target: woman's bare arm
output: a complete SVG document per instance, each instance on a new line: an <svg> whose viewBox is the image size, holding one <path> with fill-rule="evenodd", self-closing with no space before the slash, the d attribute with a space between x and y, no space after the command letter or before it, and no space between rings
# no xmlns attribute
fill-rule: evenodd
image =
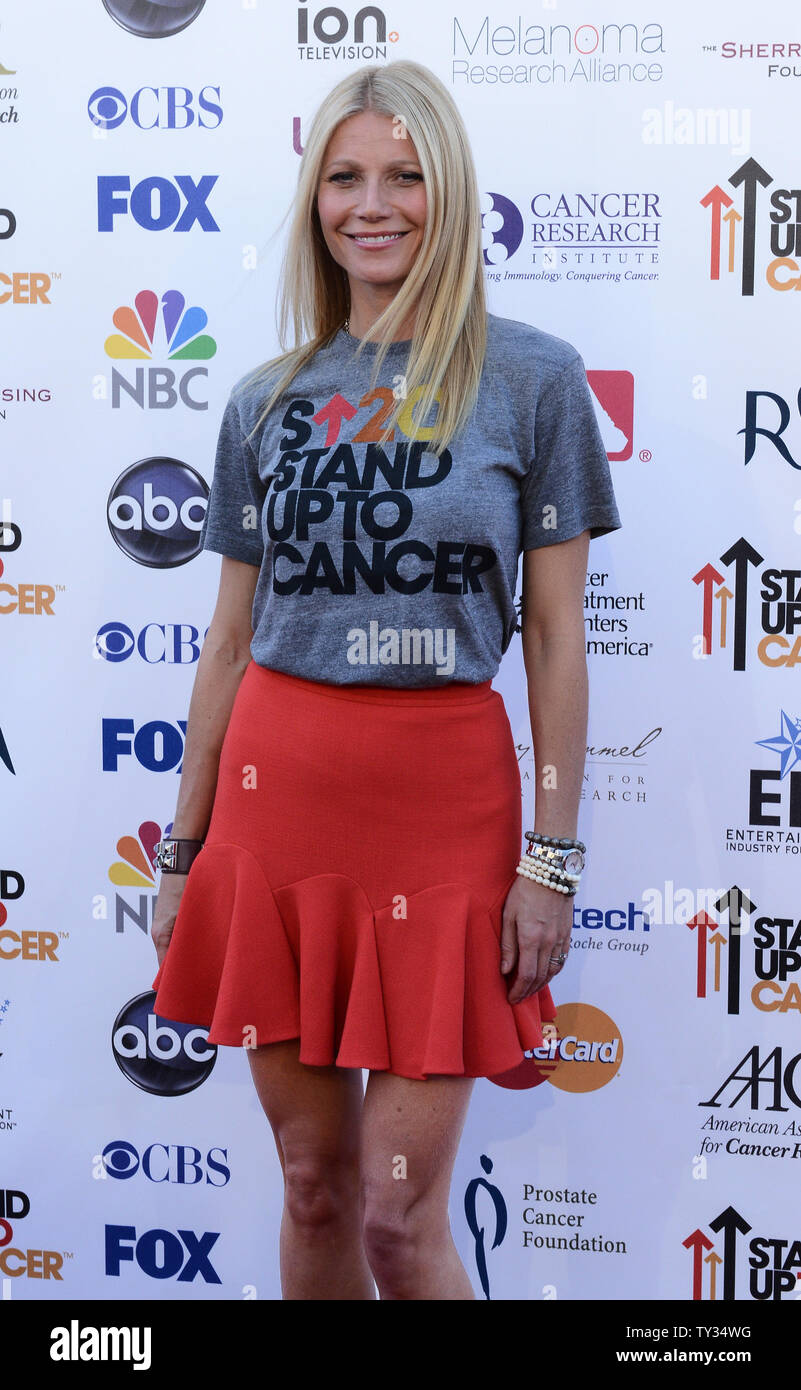
<svg viewBox="0 0 801 1390"><path fill-rule="evenodd" d="M251 657L250 644L252 638L251 611L259 570L256 566L223 555L216 606L198 661L190 701L183 761L175 814L171 834L177 838L204 839L209 824L218 775L220 753L238 688ZM167 950L187 875L170 873L162 875L153 917L151 932L160 965Z"/></svg>
<svg viewBox="0 0 801 1390"><path fill-rule="evenodd" d="M575 838L586 749L588 686L583 609L583 598L590 533L586 530L571 540L523 552L522 641L536 772L534 818L524 812L524 826L555 837ZM540 990L558 970L550 958L566 947L572 926L572 898L518 875L504 903L501 971L515 977L507 994L514 1005Z"/></svg>

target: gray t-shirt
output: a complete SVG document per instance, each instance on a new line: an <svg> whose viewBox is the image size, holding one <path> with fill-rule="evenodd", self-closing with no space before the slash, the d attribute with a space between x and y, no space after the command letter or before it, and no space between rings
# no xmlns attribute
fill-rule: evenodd
<svg viewBox="0 0 801 1390"><path fill-rule="evenodd" d="M389 444L376 444L401 385L409 342L391 343L374 393L367 393L375 344L366 344L359 362L354 359L356 340L342 330L295 376L252 441L246 440L264 406L266 387L235 382L222 418L209 504L201 533L202 547L260 567L252 612L252 657L263 666L317 681L403 687L437 686L452 681L477 683L494 677L516 630L515 592L520 551L567 541L588 528L592 538L621 527L608 465L581 356L568 342L522 322L487 314L488 345L476 408L438 460L415 431L411 400Z"/></svg>

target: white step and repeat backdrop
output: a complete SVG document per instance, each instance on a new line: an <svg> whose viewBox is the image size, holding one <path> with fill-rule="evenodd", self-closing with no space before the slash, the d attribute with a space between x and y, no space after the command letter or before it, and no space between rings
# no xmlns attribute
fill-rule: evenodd
<svg viewBox="0 0 801 1390"><path fill-rule="evenodd" d="M152 1018L152 845L174 813L190 689L216 591L220 558L196 549L221 411L233 380L276 350L273 295L305 125L324 93L352 67L409 56L429 64L450 87L467 121L482 188L489 307L567 338L583 354L609 455L624 528L591 544L585 603L591 713L579 833L590 845L568 964L554 988L560 1015L550 1046L507 1076L477 1081L452 1184L452 1228L479 1299L797 1299L801 1272L801 891L801 425L797 342L801 281L801 168L796 139L801 47L790 3L603 0L442 5L396 0L373 6L222 0L95 0L81 6L8 0L0 14L0 253L3 693L0 708L3 827L0 863L0 1276L4 1298L277 1299L280 1166L242 1054L206 1047L204 1031ZM534 793L523 667L516 638L497 679L515 729L529 825ZM166 534L154 498L166 499L175 521Z"/></svg>

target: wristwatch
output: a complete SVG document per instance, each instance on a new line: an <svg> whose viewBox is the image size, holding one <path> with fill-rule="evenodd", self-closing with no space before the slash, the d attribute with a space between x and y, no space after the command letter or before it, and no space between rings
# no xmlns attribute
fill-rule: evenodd
<svg viewBox="0 0 801 1390"><path fill-rule="evenodd" d="M568 849L550 845L538 845L539 854L535 854L532 845L531 850L531 857L558 861L560 867L570 874L580 874L585 866L585 856L582 850L574 847Z"/></svg>
<svg viewBox="0 0 801 1390"><path fill-rule="evenodd" d="M159 868L162 872L186 874L203 845L204 841L191 839L173 838L167 838L156 841L153 863L154 867Z"/></svg>

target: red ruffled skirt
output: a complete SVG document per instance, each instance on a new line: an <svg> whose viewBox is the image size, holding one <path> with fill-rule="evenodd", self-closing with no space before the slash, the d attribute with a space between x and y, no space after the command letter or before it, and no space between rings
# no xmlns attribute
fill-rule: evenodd
<svg viewBox="0 0 801 1390"><path fill-rule="evenodd" d="M299 1037L301 1063L383 1070L418 1080L437 1073L488 1077L511 1069L543 1041L541 1022L557 1016L548 985L522 1003L510 1006L499 962L502 910L521 851L521 785L514 741L503 699L488 682L416 689L326 684L267 669L251 660L238 689L222 747L213 811L203 847L189 870L169 948L155 979L155 1012L163 1018L208 1027L211 1044L253 1046Z"/></svg>

